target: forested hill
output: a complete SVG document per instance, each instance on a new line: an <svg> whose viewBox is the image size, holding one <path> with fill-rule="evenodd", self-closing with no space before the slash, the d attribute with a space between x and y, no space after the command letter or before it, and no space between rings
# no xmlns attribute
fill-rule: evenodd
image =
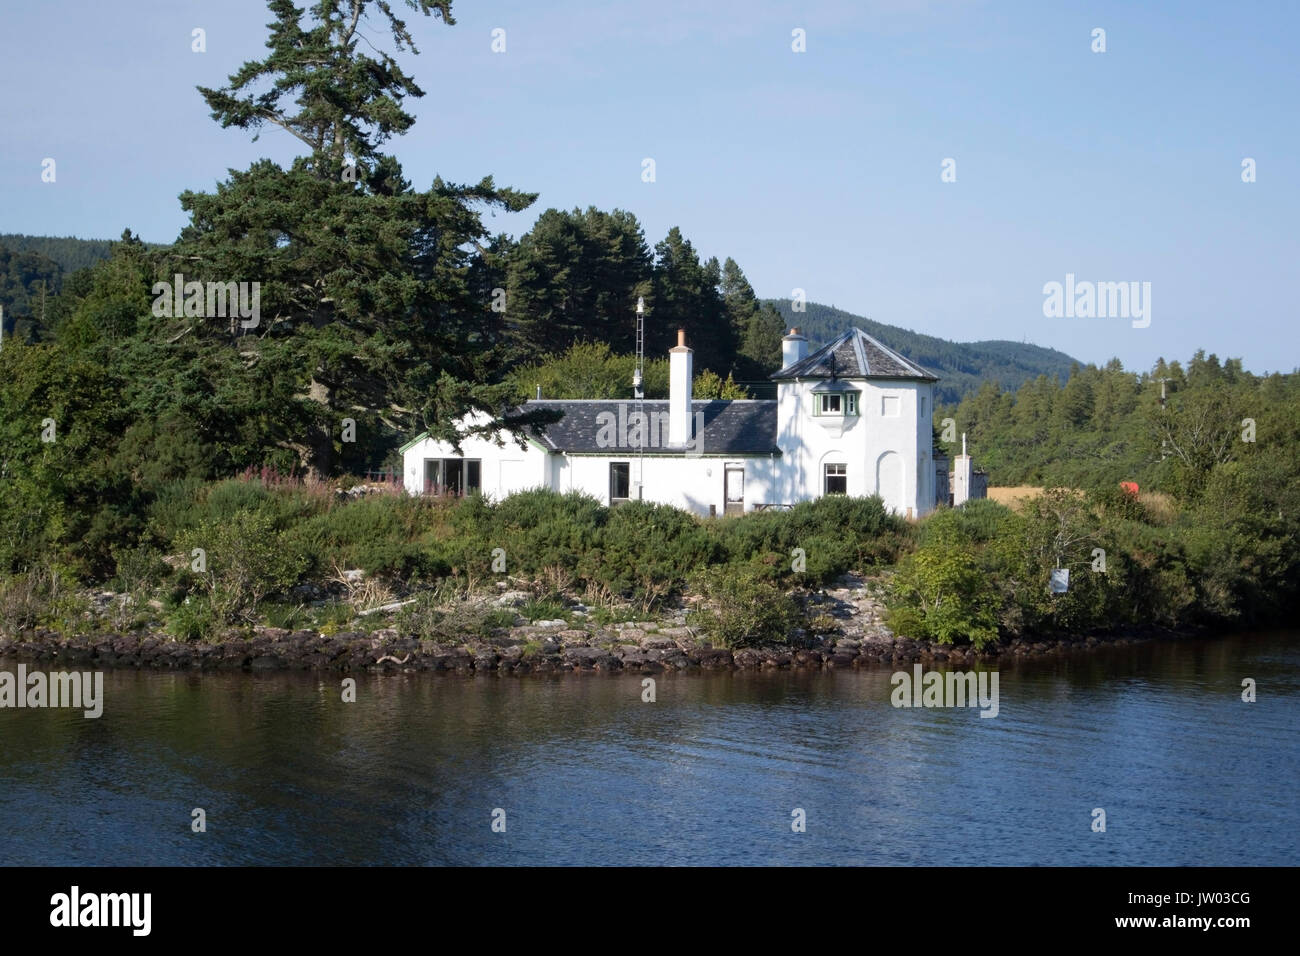
<svg viewBox="0 0 1300 956"><path fill-rule="evenodd" d="M27 252L36 253L58 264L64 273L70 273L82 268L87 268L107 259L111 256L111 241L107 239L84 239L72 237L53 237L18 234L0 234L0 246L14 252L23 253Z"/></svg>
<svg viewBox="0 0 1300 956"><path fill-rule="evenodd" d="M1002 340L959 343L888 325L829 306L808 302L804 312L794 313L789 300L763 300L777 309L788 327L799 325L814 347L832 340L850 327L858 327L909 358L931 369L942 379L936 389L938 401L953 403L976 391L984 381L995 381L1004 389L1016 389L1025 382L1043 375L1065 381L1077 360L1062 352L1038 346Z"/></svg>
<svg viewBox="0 0 1300 956"><path fill-rule="evenodd" d="M67 289L68 281L79 272L108 261L112 255L113 240L36 236L21 234L0 234L0 309L4 309L0 335L29 342L47 337L64 314L69 300L62 294L85 295L91 281L89 272L82 272L79 288ZM156 244L144 244L144 248L161 248Z"/></svg>

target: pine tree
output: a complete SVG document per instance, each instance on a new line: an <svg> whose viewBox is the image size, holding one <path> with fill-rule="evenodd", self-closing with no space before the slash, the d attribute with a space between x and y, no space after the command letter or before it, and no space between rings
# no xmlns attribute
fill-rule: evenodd
<svg viewBox="0 0 1300 956"><path fill-rule="evenodd" d="M646 329L646 349L649 354L662 354L676 344L676 329L687 329L688 342L695 351L696 369L709 368L717 372L730 371L735 358L735 340L723 300L718 291L721 280L721 269L716 258L701 262L691 243L683 237L678 227L673 227L664 240L656 245L652 308Z"/></svg>
<svg viewBox="0 0 1300 956"><path fill-rule="evenodd" d="M257 328L176 319L168 337L222 338L255 376L289 378L290 407L277 417L276 446L292 449L310 470L326 473L367 448L362 443L344 448L339 439L342 419L353 418L361 434L409 433L423 426L443 437L455 438L454 421L473 407L497 415L509 388L476 384L499 379L504 362L494 287L503 280L505 240L489 236L481 221L481 209L523 210L536 196L496 186L490 176L475 185L455 185L436 178L429 190L417 191L405 179L397 159L379 152L381 144L413 123L401 102L423 93L386 52L364 53L358 29L370 7L378 8L398 50L414 47L411 34L386 1L322 0L307 14L286 0L271 0L270 56L244 65L222 90L200 89L221 125L256 130L269 123L291 132L311 150L286 170L265 159L219 185L215 193L184 193L181 204L193 217L165 264L190 279L260 282L262 314ZM452 24L450 2L406 0L409 8ZM270 81L268 93L249 92Z"/></svg>

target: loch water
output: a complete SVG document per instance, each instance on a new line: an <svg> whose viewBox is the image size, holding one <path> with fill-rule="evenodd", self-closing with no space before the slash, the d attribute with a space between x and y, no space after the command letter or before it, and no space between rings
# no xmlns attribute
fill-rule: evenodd
<svg viewBox="0 0 1300 956"><path fill-rule="evenodd" d="M0 863L11 865L421 864L425 865L964 864L1276 865L1300 863L1300 631L1273 632L1200 640L1150 642L998 667L998 716L984 719L977 708L896 708L891 703L893 669L536 676L358 675L355 703L343 703L340 674L105 671L103 716L88 720L77 710L0 709ZM642 701L645 676L655 677L655 702ZM205 811L206 833L191 831L195 808ZM1256 702L1241 700L1246 678L1256 681ZM1106 832L1094 831L1095 809L1105 810ZM804 833L791 828L798 809L807 821Z"/></svg>

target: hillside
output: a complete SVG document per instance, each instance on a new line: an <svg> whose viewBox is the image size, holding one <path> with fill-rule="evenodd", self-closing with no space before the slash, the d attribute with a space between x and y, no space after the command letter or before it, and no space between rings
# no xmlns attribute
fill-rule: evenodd
<svg viewBox="0 0 1300 956"><path fill-rule="evenodd" d="M808 302L804 313L793 313L790 300L764 299L780 312L787 326L800 325L813 347L828 342L852 326L859 327L882 342L934 371L942 379L935 391L937 402L953 403L977 390L984 381L995 381L1005 389L1014 389L1042 374L1065 382L1077 360L1062 352L1038 346L1002 340L959 343L888 325L829 306Z"/></svg>
<svg viewBox="0 0 1300 956"><path fill-rule="evenodd" d="M27 252L36 253L57 263L64 273L70 273L82 268L86 268L109 258L111 239L84 239L73 237L53 237L18 234L0 234L0 246L17 253Z"/></svg>

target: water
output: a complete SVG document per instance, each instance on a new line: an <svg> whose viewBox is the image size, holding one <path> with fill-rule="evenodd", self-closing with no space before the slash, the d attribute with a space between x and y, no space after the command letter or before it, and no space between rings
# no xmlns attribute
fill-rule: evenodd
<svg viewBox="0 0 1300 956"><path fill-rule="evenodd" d="M0 710L0 864L1041 864L1224 865L1296 863L1300 814L1300 631L1181 643L1156 643L1000 669L1000 715L982 719L977 709L895 709L889 704L891 670L657 675L657 703L641 702L641 675L537 677L360 676L356 704L341 703L340 677L107 671L105 714L96 721L67 710ZM1259 683L1256 704L1239 699L1245 676ZM206 810L207 833L191 833L192 809ZM1106 810L1106 833L1091 832L1093 808ZM506 811L506 833L491 832L493 809ZM806 833L791 830L793 808L806 811Z"/></svg>

